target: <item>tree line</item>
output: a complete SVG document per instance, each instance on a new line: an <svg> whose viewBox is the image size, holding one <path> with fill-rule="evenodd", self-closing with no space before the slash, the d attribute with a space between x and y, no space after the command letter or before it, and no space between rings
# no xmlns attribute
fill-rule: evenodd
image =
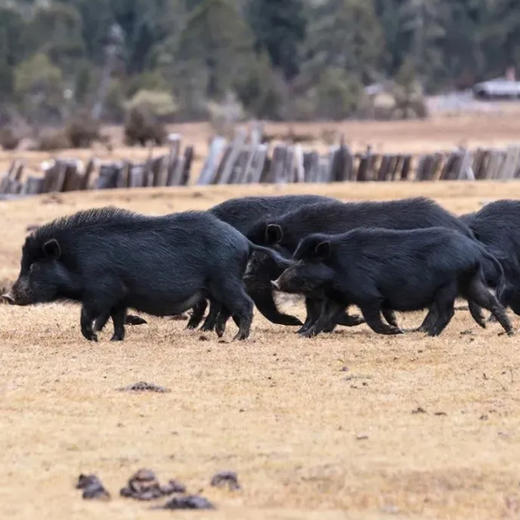
<svg viewBox="0 0 520 520"><path fill-rule="evenodd" d="M0 0L0 121L19 115L31 124L58 123L83 110L109 121L121 121L132 106L147 102L163 118L204 119L223 102L252 117L276 119L342 118L359 115L364 102L364 86L381 81L417 84L428 93L471 86L475 81L502 75L508 67L520 65L520 5L514 0L319 0Z"/></svg>

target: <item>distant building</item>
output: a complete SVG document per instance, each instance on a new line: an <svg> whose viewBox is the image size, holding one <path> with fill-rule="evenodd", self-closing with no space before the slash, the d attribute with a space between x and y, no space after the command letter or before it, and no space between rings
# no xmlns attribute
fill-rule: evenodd
<svg viewBox="0 0 520 520"><path fill-rule="evenodd" d="M520 81L517 82L514 68L510 68L506 73L505 77L502 77L479 83L473 86L473 93L476 98L481 99L520 99Z"/></svg>

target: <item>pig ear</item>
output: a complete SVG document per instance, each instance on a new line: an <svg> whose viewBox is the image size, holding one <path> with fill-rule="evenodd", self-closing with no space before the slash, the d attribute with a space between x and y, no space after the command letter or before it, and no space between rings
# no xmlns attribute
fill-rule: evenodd
<svg viewBox="0 0 520 520"><path fill-rule="evenodd" d="M283 232L281 226L277 224L267 224L265 232L265 239L267 244L272 245L279 244L282 240L283 236Z"/></svg>
<svg viewBox="0 0 520 520"><path fill-rule="evenodd" d="M314 251L316 256L321 259L325 259L329 257L331 253L331 242L329 241L324 241L317 244Z"/></svg>
<svg viewBox="0 0 520 520"><path fill-rule="evenodd" d="M52 258L57 259L62 255L61 248L59 243L56 239L52 239L44 243L43 248L42 246L43 251L48 258Z"/></svg>

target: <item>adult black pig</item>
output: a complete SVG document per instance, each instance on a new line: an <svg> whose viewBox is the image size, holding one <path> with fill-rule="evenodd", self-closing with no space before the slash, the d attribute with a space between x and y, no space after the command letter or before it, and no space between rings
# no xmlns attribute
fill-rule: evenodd
<svg viewBox="0 0 520 520"><path fill-rule="evenodd" d="M328 323L339 310L350 304L356 304L360 308L367 324L376 332L382 334L398 334L402 331L394 325L386 324L381 320L381 312L389 309L401 311L413 311L429 308L430 312L422 326L430 336L438 336L453 317L455 299L460 296L477 305L490 310L509 335L514 334L504 308L485 284L484 265L492 261L501 272L500 264L482 245L456 231L439 227L427 229L404 231L377 229L358 229L338 235L314 234L303 239L294 254L297 263L285 270L274 284L279 290L315 295L322 293L325 300L320 316L315 325L318 329ZM474 316L481 325L481 316Z"/></svg>
<svg viewBox="0 0 520 520"><path fill-rule="evenodd" d="M500 296L500 300L503 305L510 307L516 314L520 314L520 201L506 199L487 204L477 212L461 216L461 220L469 226L477 239L485 245L489 252L493 254L499 261L503 268L506 280L505 287Z"/></svg>
<svg viewBox="0 0 520 520"><path fill-rule="evenodd" d="M277 219L267 218L257 223L247 236L254 243L268 245L287 255L292 254L296 249L300 240L313 233L337 234L362 227L375 227L388 229L405 230L428 228L437 226L455 230L468 237L473 237L472 231L454 215L445 210L433 201L426 198L412 198L385 202L367 202L351 203L331 202L314 204L288 213ZM251 258L246 272L248 276L273 280L280 276L284 266L277 266L276 262L255 263L255 253ZM309 332L317 318L316 309L321 308L321 303L314 302L309 297L306 302L307 312L306 322L299 332L304 335L311 335L317 331ZM386 315L390 323L395 324L395 318L389 310ZM329 324L325 330L330 330L333 325Z"/></svg>
<svg viewBox="0 0 520 520"><path fill-rule="evenodd" d="M114 323L114 340L123 340L126 310L130 307L154 315L169 315L183 312L202 299L210 298L218 302L230 312L240 327L236 339L245 339L249 336L253 304L243 285L242 278L250 253L255 247L237 230L206 212L189 212L157 217L149 217L113 208L105 208L81 212L55 221L38 229L26 239L23 249L20 274L8 297L16 304L21 305L65 299L80 301L82 305L81 318L81 329L85 338L92 340L98 339L92 327L94 319L110 314Z"/></svg>

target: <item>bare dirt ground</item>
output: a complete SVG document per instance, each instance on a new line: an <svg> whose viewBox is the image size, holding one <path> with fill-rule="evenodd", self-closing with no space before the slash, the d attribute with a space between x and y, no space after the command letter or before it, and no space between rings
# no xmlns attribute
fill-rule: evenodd
<svg viewBox="0 0 520 520"><path fill-rule="evenodd" d="M3 477L0 489L0 519L148 519L152 518L257 519L378 519L387 518L478 519L518 518L520 514L520 358L517 339L498 335L500 328L494 324L481 331L465 311L459 311L441 338L433 339L415 333L396 338L378 336L363 326L307 340L256 315L250 341L230 343L235 328L231 325L222 343L211 334L184 331L185 322L150 317L148 325L129 329L125 343L110 344L108 329L96 345L81 339L78 305L52 304L25 308L0 305L0 465ZM251 186L237 188L134 190L60 195L0 203L2 234L0 242L0 285L16 279L26 228L84 208L112 204L152 214L207 207L234 195L280 193L280 188ZM455 212L475 210L485 200L520 196L519 183L477 183L395 184L291 186L283 191L321 193L353 200L429 195ZM219 509L211 512L150 511L150 504L119 497L118 492L132 473L143 466L155 469L161 482L174 477L213 501ZM111 502L87 502L73 486L80 472L97 474L112 494ZM243 490L233 493L209 487L209 480L216 471L237 470ZM116 389L142 380L167 387L171 393L130 395ZM421 314L399 316L405 328L420 323ZM289 308L301 315L301 306Z"/></svg>

